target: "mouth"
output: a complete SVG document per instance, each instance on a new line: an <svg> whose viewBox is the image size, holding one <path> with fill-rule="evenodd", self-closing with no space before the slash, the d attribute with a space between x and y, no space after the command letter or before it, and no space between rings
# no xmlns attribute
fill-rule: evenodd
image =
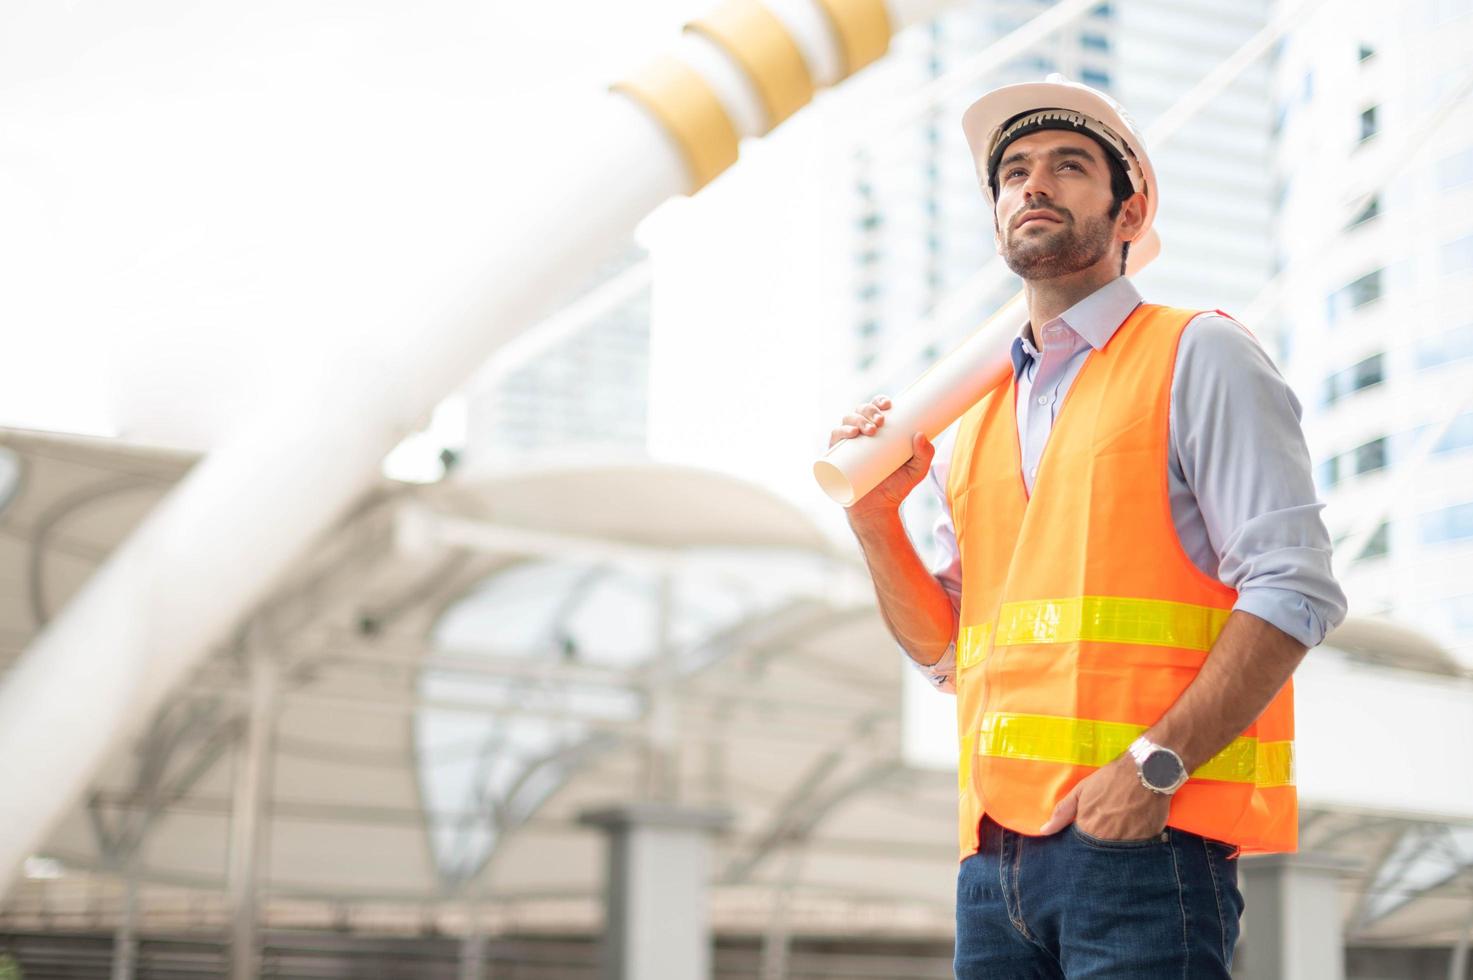
<svg viewBox="0 0 1473 980"><path fill-rule="evenodd" d="M1051 223L1061 223L1058 218L1048 213L1039 212L1027 215L1014 227L1020 228L1030 223L1041 221Z"/></svg>

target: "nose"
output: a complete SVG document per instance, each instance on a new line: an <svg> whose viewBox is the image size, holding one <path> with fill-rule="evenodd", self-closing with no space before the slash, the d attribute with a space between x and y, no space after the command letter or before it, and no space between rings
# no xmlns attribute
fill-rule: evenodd
<svg viewBox="0 0 1473 980"><path fill-rule="evenodd" d="M1025 203L1030 203L1040 195L1046 198L1051 194L1052 186L1050 168L1043 166L1036 166L1030 171L1022 188L1023 196Z"/></svg>
<svg viewBox="0 0 1473 980"><path fill-rule="evenodd" d="M1023 190L1023 196L1026 203L1032 203L1039 198L1047 200L1051 193L1051 186L1043 179L1030 175L1025 183Z"/></svg>

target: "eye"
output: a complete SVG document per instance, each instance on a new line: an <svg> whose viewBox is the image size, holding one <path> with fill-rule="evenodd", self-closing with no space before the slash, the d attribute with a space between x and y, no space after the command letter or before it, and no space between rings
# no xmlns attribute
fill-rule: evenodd
<svg viewBox="0 0 1473 980"><path fill-rule="evenodd" d="M1061 164L1061 168L1072 168L1076 170L1082 171L1083 168L1076 162L1071 161L1067 161Z"/></svg>
<svg viewBox="0 0 1473 980"><path fill-rule="evenodd" d="M1016 167L1007 170L1003 178L1009 180L1016 176L1026 176L1026 171Z"/></svg>

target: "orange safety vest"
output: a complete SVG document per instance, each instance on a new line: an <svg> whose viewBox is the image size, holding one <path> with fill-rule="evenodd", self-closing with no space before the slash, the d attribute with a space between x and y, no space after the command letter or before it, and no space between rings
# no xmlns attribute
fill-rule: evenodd
<svg viewBox="0 0 1473 980"><path fill-rule="evenodd" d="M978 823L983 814L1019 833L1035 834L1077 782L1124 753L1131 742L1157 721L1195 678L1235 602L1237 592L1199 570L1179 544L1168 499L1169 405L1178 342L1194 311L1141 304L1103 348L1089 352L1057 415L1029 499L1022 481L1016 413L1017 390L1011 364L959 422L947 489L960 552L963 588L957 643L960 857L978 851ZM1287 682L1256 721L1193 776L1172 798L1167 824L1259 853L1297 849L1297 799L1293 781L1293 686Z"/></svg>

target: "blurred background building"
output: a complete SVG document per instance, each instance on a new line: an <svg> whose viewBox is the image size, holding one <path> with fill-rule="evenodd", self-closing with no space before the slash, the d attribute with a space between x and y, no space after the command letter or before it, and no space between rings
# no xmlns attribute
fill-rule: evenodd
<svg viewBox="0 0 1473 980"><path fill-rule="evenodd" d="M1327 7L1284 41L1275 70L1276 277L1269 288L1290 342L1287 366L1305 405L1307 427L1348 593L1359 609L1418 625L1439 639L1463 667L1473 666L1473 507L1468 499L1473 451L1473 417L1467 393L1473 356L1473 328L1464 298L1473 276L1473 113L1464 49L1471 39L1466 6L1427 1L1409 5L1391 16L1373 6Z"/></svg>
<svg viewBox="0 0 1473 980"><path fill-rule="evenodd" d="M513 465L519 459L535 455L643 452L648 436L650 313L647 254L636 246L598 271L589 287L578 291L570 306L592 302L598 305L548 339L472 385L466 403L466 446L474 455L471 465ZM640 281L622 285L620 275L643 272ZM617 291L600 302L596 287Z"/></svg>
<svg viewBox="0 0 1473 980"><path fill-rule="evenodd" d="M1112 93L1146 129L1162 187L1164 256L1138 278L1147 300L1233 312L1261 338L1297 391L1353 617L1300 670L1301 856L1244 862L1250 908L1238 964L1242 977L1473 978L1473 322L1460 291L1473 284L1473 2L972 0L895 3L901 29L883 59L815 99L696 195L665 200L609 249L514 312L527 323L424 417L393 416L405 438L335 520L109 756L0 900L0 977L298 976L552 978L611 976L599 957L643 933L699 942L718 978L949 977L955 865L953 702L923 687L885 632L843 519L807 471L839 414L879 391L897 392L1019 288L999 259L958 120L967 103L993 86L1058 72ZM595 232L618 202L617 149L573 105L657 52L704 4L481 6L451 0L418 10L273 2L206 15L160 0L124 12L75 4L0 11L0 256L12 273L0 315L43 360L0 363L0 684L116 556L242 424L312 373L382 376L383 399L426 382L409 364L421 314L472 302L445 270L513 235L517 246L485 281L514 292L513 260L565 226ZM485 201L561 168L599 175L590 199L548 195L548 221L502 225ZM940 502L921 492L906 507L922 551ZM279 437L288 444L333 406L307 397ZM285 476L266 472L242 481L243 500ZM314 448L331 462L355 451L341 442Z"/></svg>

